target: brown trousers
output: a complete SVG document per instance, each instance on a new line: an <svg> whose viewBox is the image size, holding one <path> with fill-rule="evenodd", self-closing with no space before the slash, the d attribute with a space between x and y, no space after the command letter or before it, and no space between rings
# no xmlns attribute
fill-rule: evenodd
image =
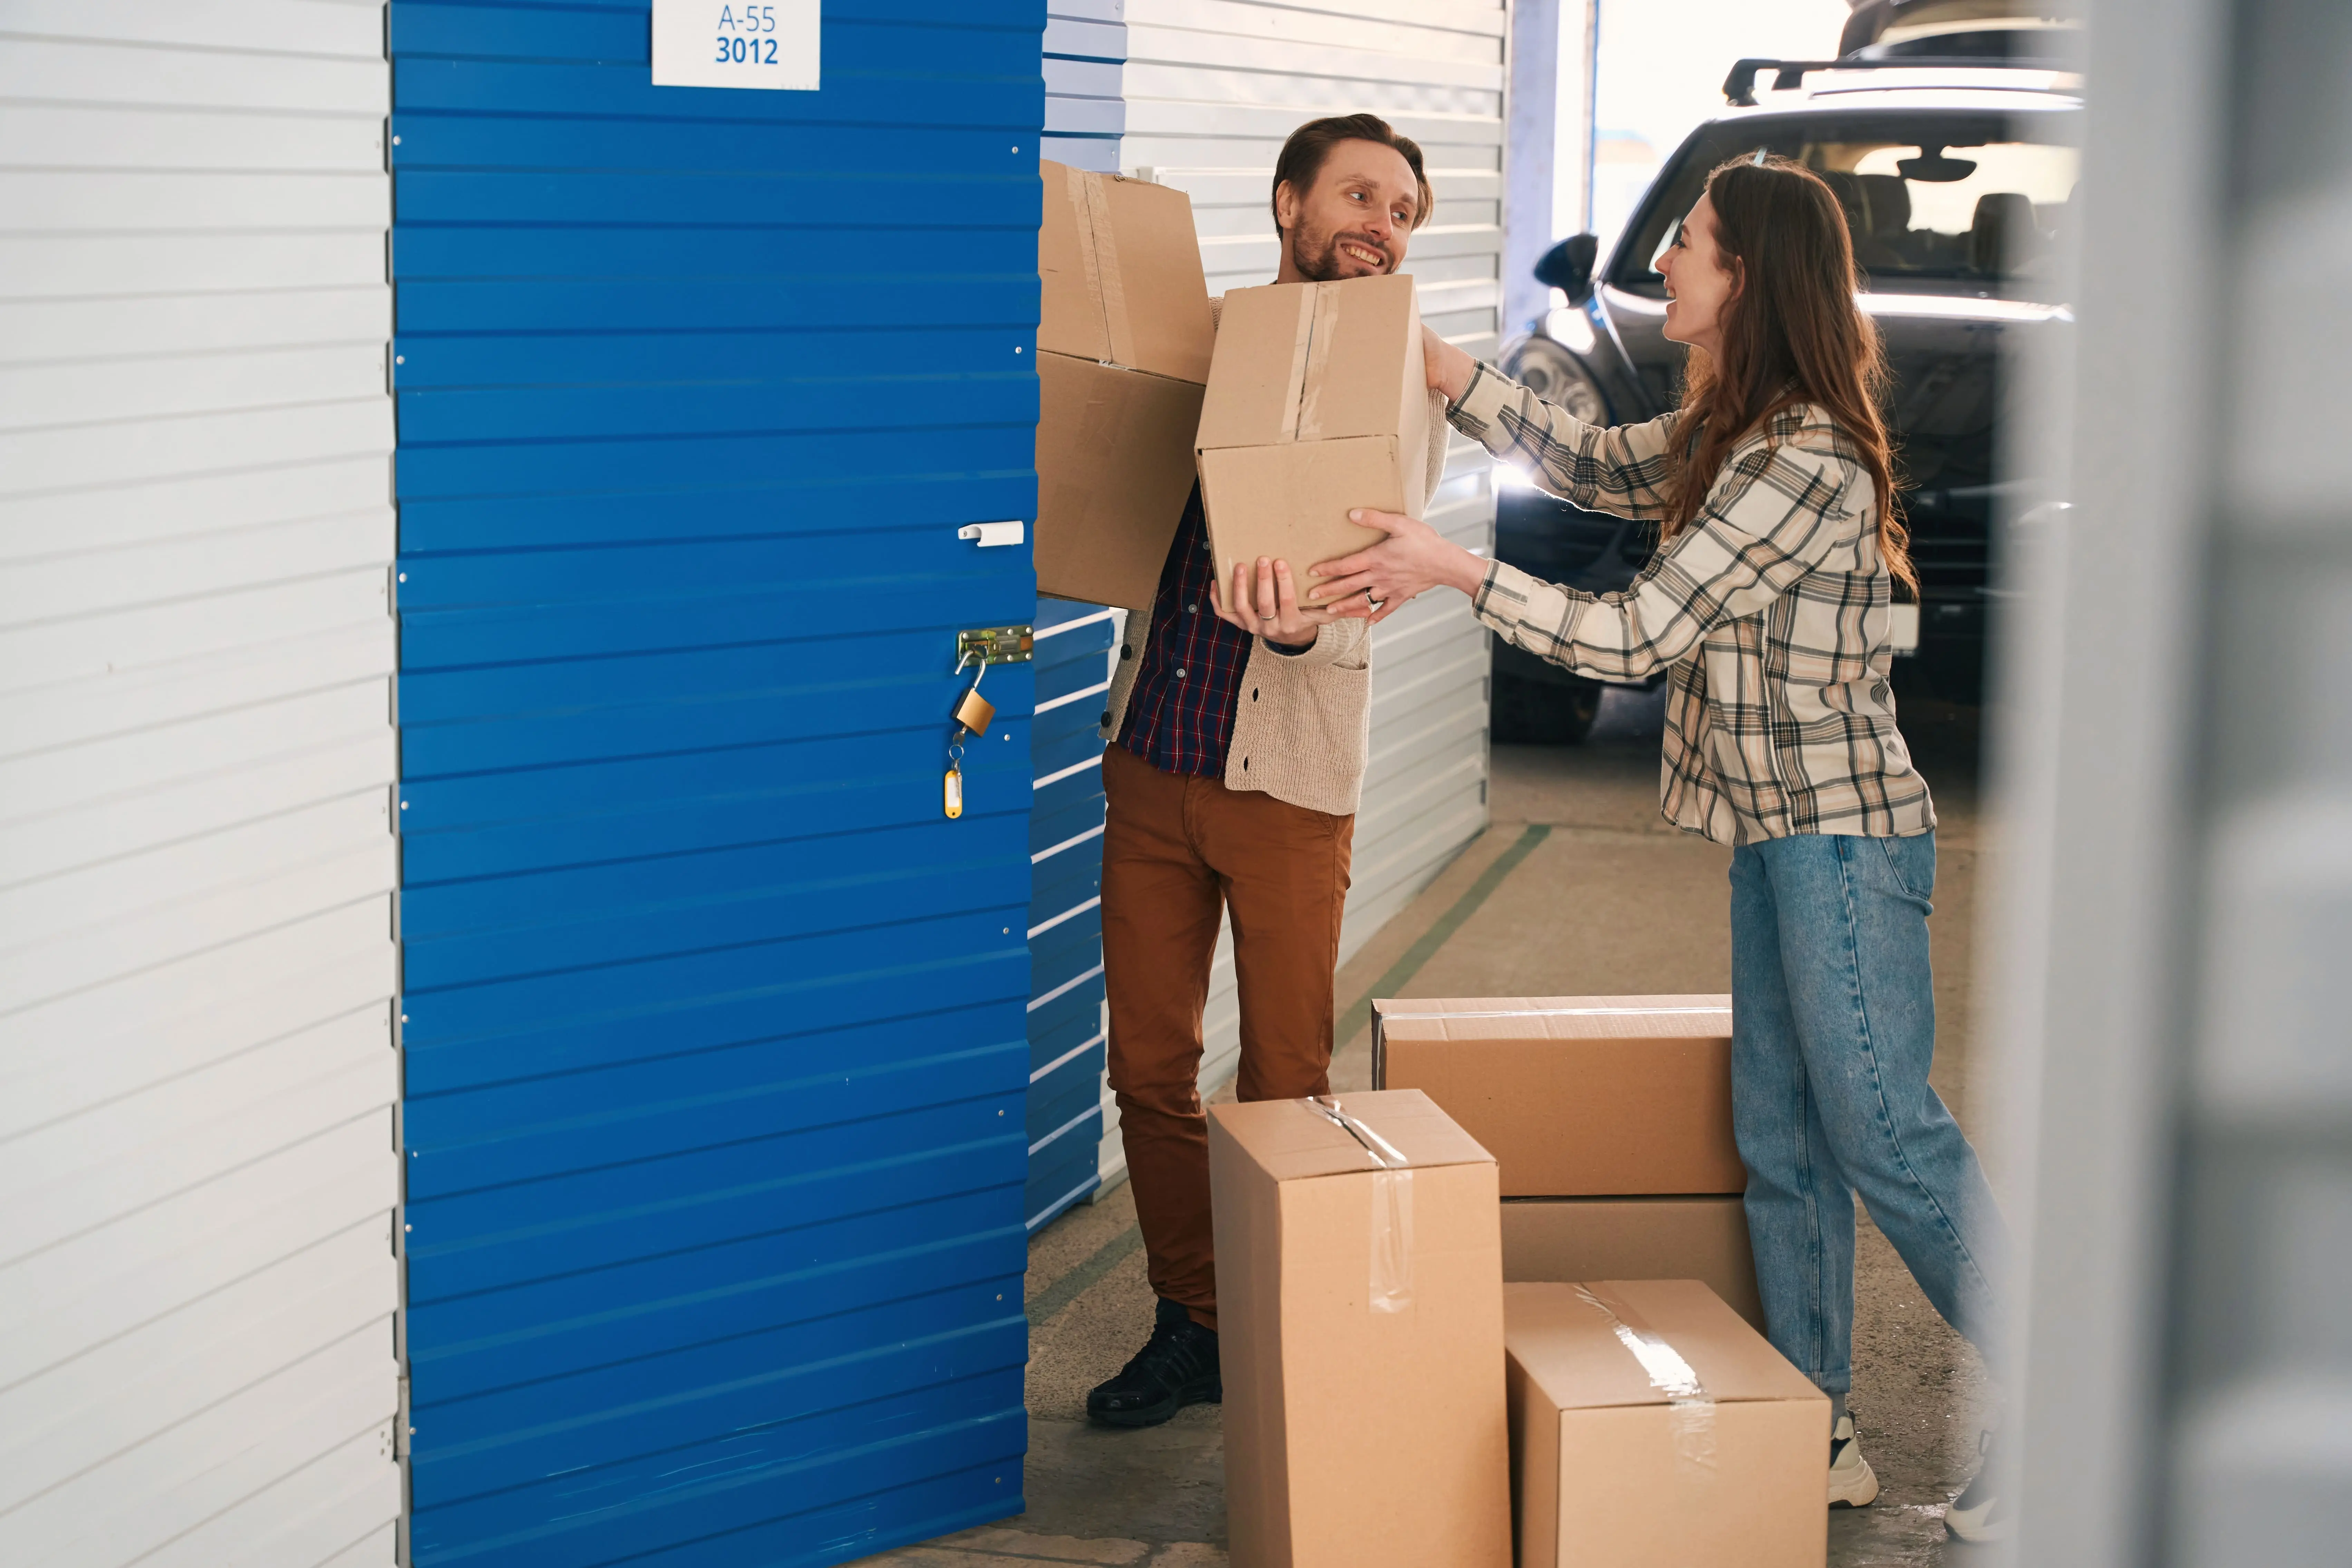
<svg viewBox="0 0 2352 1568"><path fill-rule="evenodd" d="M1218 779L1166 773L1113 743L1102 764L1107 801L1101 913L1109 1018L1108 1068L1154 1292L1185 1306L1204 1327L1216 1327L1216 1299L1205 1114L1196 1084L1203 1050L1202 1018L1222 910L1231 914L1240 1005L1239 1100L1246 1101L1324 1094L1334 1042L1333 984L1355 819L1299 808L1261 792L1228 790Z"/></svg>

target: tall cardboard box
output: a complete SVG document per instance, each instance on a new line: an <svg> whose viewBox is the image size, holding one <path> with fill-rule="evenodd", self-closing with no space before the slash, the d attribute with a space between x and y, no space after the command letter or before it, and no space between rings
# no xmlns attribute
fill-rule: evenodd
<svg viewBox="0 0 2352 1568"><path fill-rule="evenodd" d="M1209 1134L1218 1284L1229 1540L1234 1568L1502 1568L1511 1554L1497 1199L1493 1159L1423 1094L1404 1091L1210 1106Z"/></svg>
<svg viewBox="0 0 2352 1568"><path fill-rule="evenodd" d="M1688 1280L1611 1280L1580 1284L1515 1284L1505 1286L1514 1498L1520 1568L1822 1568L1826 1554L1827 1398L1702 1284Z"/></svg>
<svg viewBox="0 0 2352 1568"><path fill-rule="evenodd" d="M1669 1196L1505 1199L1501 1206L1504 1280L1507 1282L1570 1282L1598 1279L1696 1279L1760 1333L1766 1330L1743 1202L1739 1195Z"/></svg>
<svg viewBox="0 0 2352 1568"><path fill-rule="evenodd" d="M1045 162L1038 262L1041 289L1037 367L1041 397L1035 456L1039 497L1034 554L1039 591L1049 595L1148 610L1194 479L1193 446L1215 335L1189 197L1178 190Z"/></svg>
<svg viewBox="0 0 2352 1568"><path fill-rule="evenodd" d="M1747 1183L1732 1133L1730 998L1718 994L1531 998L1381 1000L1374 1003L1374 1082L1379 1088L1421 1088L1497 1158L1504 1195L1552 1197L1738 1194Z"/></svg>
<svg viewBox="0 0 2352 1568"><path fill-rule="evenodd" d="M1303 593L1311 581L1306 568L1379 542L1385 535L1347 521L1350 509L1372 508L1420 517L1425 509L1429 397L1413 279L1399 275L1322 283L1278 284L1226 292L1197 438L1201 481L1222 598L1237 563L1265 557L1289 562Z"/></svg>

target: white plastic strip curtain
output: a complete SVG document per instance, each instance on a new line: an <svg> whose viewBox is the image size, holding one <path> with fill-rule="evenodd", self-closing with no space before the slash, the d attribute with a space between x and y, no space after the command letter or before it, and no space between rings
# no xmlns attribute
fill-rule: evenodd
<svg viewBox="0 0 2352 1568"><path fill-rule="evenodd" d="M403 1492L397 1458L394 731L385 228L383 12L376 0L215 0L208 5L10 0L0 19L0 1563L35 1564L391 1564Z"/></svg>
<svg viewBox="0 0 2352 1568"><path fill-rule="evenodd" d="M1191 194L1212 292L1271 281L1278 258L1267 199L1281 142L1300 123L1318 116L1370 110L1423 145L1437 199L1431 223L1412 236L1407 269L1415 277L1424 320L1475 356L1491 357L1499 344L1507 10L1498 0L1318 0L1279 5L1247 0L1128 0L1123 164ZM1355 830L1353 882L1341 953L1351 953L1433 877L1486 822L1486 637L1459 595L1433 594L1383 623L1376 635L1371 763ZM1494 504L1484 452L1457 438L1445 481L1429 506L1429 521L1466 547L1491 550ZM1209 1007L1204 1088L1221 1083L1236 1068L1237 1016L1229 948L1221 947Z"/></svg>

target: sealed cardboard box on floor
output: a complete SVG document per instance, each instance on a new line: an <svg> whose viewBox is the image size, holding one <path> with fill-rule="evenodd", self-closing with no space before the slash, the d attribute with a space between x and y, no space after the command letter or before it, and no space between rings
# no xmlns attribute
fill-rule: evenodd
<svg viewBox="0 0 2352 1568"><path fill-rule="evenodd" d="M1039 237L1040 322L1037 338L1040 410L1035 455L1039 493L1034 554L1041 594L1147 610L1194 480L1193 444L1215 335L1189 197L1171 188L1047 162L1041 163L1045 196Z"/></svg>
<svg viewBox="0 0 2352 1568"><path fill-rule="evenodd" d="M1506 1285L1507 1341L1518 1568L1689 1568L1695 1564L1765 1568L1822 1568L1826 1557L1825 1471L1829 1404L1821 1392L1703 1285L1687 1279Z"/></svg>
<svg viewBox="0 0 2352 1568"><path fill-rule="evenodd" d="M1495 1167L1491 1157L1417 1090L1210 1106L1209 1132L1218 1288L1230 1558L1238 1568L1498 1568L1511 1560L1508 1447L1503 1374L1502 1291Z"/></svg>
<svg viewBox="0 0 2352 1568"><path fill-rule="evenodd" d="M1222 596L1236 563L1264 557L1290 562L1302 593L1309 583L1307 567L1378 543L1384 534L1348 521L1350 509L1371 508L1419 517L1425 510L1429 398L1413 279L1402 275L1234 289L1226 292L1197 438L1201 483Z"/></svg>
<svg viewBox="0 0 2352 1568"><path fill-rule="evenodd" d="M1699 1279L1759 1332L1765 1327L1743 1201L1739 1195L1506 1199L1501 1206L1504 1280L1572 1282L1600 1278Z"/></svg>
<svg viewBox="0 0 2352 1568"><path fill-rule="evenodd" d="M1730 1076L1731 1009L1726 995L1652 995L1569 998L1399 999L1374 1002L1374 1083L1382 1088L1421 1088L1497 1158L1504 1195L1544 1197L1738 1194L1747 1182L1732 1133Z"/></svg>

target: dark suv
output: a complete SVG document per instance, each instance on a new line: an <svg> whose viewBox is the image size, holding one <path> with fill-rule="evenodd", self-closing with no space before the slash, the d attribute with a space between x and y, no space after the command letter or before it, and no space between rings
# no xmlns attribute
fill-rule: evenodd
<svg viewBox="0 0 2352 1568"><path fill-rule="evenodd" d="M1875 58L1815 63L1742 60L1725 88L1729 108L1691 133L1646 194L1603 267L1590 234L1560 242L1536 270L1568 300L1505 349L1501 369L1590 424L1644 422L1675 406L1685 349L1664 339L1664 284L1651 264L1717 164L1763 148L1819 172L1844 205L1864 280L1860 300L1884 333L1895 376L1890 400L1906 516L1921 579L1914 658L1897 663L1905 686L1969 703L1979 696L2000 463L1996 442L2002 405L2003 362L2018 333L2059 330L2073 318L2058 296L2056 244L2074 209L2080 112L2077 79L2050 63ZM1576 509L1504 472L1498 499L1496 555L1543 578L1597 593L1626 588L1651 556L1655 529ZM1598 706L1600 688L1500 643L1494 653L1496 739L1580 740Z"/></svg>

